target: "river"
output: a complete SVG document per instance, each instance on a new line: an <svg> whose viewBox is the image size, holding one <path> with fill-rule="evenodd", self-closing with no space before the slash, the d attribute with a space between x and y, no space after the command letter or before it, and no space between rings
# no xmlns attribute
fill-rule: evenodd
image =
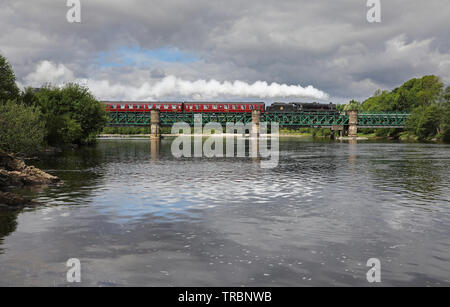
<svg viewBox="0 0 450 307"><path fill-rule="evenodd" d="M336 141L319 141L308 138L281 138L279 164L274 168L261 168L259 161L251 158L174 158L171 152L171 139L162 139L158 154L150 149L150 141L146 139L103 139L95 146L69 151L39 160L35 165L61 178L64 184L55 186L12 190L46 205L20 212L0 212L0 286L68 286L66 261L72 257L81 261L81 286L370 286L366 278L368 258L378 258L381 264L381 286L417 286L450 285L450 145L367 141L354 144Z"/></svg>

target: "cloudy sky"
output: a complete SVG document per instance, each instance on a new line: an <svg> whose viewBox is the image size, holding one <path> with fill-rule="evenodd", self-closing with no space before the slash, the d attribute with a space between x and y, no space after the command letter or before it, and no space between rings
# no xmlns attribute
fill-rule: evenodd
<svg viewBox="0 0 450 307"><path fill-rule="evenodd" d="M366 0L328 0L324 1L296 0L289 1L241 0L163 0L81 0L81 23L69 23L66 19L67 10L66 0L0 0L0 53L6 56L15 69L19 86L39 86L46 81L56 84L72 81L87 84L99 99L228 99L323 101L345 102L351 99L365 99L378 89L392 89L411 78L431 74L440 75L446 84L450 84L450 6L447 0L381 0L381 23L369 23L366 18L367 11Z"/></svg>

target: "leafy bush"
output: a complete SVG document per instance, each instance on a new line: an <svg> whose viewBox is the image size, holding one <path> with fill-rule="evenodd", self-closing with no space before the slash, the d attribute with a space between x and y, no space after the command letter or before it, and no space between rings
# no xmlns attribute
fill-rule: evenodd
<svg viewBox="0 0 450 307"><path fill-rule="evenodd" d="M101 131L107 120L103 106L90 93L88 89L77 84L69 84L62 88L54 87L48 85L44 86L39 92L35 93L36 99L30 97L29 100L34 101L41 108L47 131L46 139L48 143L53 145L74 144L87 144L95 142L97 134Z"/></svg>
<svg viewBox="0 0 450 307"><path fill-rule="evenodd" d="M22 104L19 104L14 101L9 101L3 104L0 104L0 148L1 148L9 152L22 153L34 153L40 151L44 145L45 129L44 124L41 118L42 115L38 107L30 106L26 106Z"/></svg>

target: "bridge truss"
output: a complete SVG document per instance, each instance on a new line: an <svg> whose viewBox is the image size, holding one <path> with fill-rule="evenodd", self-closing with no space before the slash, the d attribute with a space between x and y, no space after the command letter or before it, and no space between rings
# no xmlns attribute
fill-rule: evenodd
<svg viewBox="0 0 450 307"><path fill-rule="evenodd" d="M335 126L348 126L349 122L349 116L345 114L333 113L307 112L300 112L298 113L265 113L261 114L261 122L276 122L285 127L293 126L302 127L310 127L325 128ZM404 113L358 113L358 128L404 128L407 120L410 114ZM146 126L150 125L150 112L108 112L109 126ZM240 122L246 124L252 122L252 113L202 113L202 123L215 122L225 125L227 122L236 123ZM170 126L177 122L185 122L191 125L194 124L194 113L182 113L160 112L161 126Z"/></svg>

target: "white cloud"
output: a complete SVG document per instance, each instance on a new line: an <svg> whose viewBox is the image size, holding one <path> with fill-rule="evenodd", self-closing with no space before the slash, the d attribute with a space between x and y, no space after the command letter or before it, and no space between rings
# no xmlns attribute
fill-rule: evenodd
<svg viewBox="0 0 450 307"><path fill-rule="evenodd" d="M75 81L74 75L72 71L62 64L56 65L49 61L41 61L37 66L36 70L25 77L24 80L27 86L39 87L44 83L61 84L67 82Z"/></svg>
<svg viewBox="0 0 450 307"><path fill-rule="evenodd" d="M49 82L55 85L61 85L66 82L75 82L86 85L96 97L100 99L137 100L163 99L166 97L178 97L184 99L208 99L233 97L242 98L298 98L327 99L328 95L322 91L310 85L308 86L280 84L275 82L271 83L264 81L257 81L250 84L246 82L237 80L232 82L227 81L221 82L213 79L209 80L203 80L189 81L170 75L156 81L145 81L138 85L133 85L121 83L112 84L109 80L102 79L80 78L74 78L74 73L63 64L55 64L49 61L43 61L37 65L36 70L25 77L25 85L30 86L39 86L46 82Z"/></svg>

